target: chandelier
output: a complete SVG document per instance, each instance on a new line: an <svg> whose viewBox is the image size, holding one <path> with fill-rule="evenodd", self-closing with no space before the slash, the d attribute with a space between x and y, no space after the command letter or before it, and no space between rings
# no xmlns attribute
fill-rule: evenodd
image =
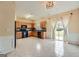
<svg viewBox="0 0 79 59"><path fill-rule="evenodd" d="M44 1L43 4L47 10L48 9L49 9L53 7L54 5L53 1Z"/></svg>

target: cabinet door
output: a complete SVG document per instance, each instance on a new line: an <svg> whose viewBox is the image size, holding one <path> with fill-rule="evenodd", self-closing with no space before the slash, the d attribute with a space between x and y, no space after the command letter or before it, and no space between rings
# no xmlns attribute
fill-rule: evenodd
<svg viewBox="0 0 79 59"><path fill-rule="evenodd" d="M16 38L18 39L22 38L22 32L16 32Z"/></svg>

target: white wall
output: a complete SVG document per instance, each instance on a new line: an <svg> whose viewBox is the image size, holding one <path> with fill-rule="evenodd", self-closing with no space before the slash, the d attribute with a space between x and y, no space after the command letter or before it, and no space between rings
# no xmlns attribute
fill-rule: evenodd
<svg viewBox="0 0 79 59"><path fill-rule="evenodd" d="M15 12L15 3L13 2L7 2L9 1L5 2L0 1L0 54L8 53L9 52L14 49L14 32L15 28L14 27L16 26L14 26Z"/></svg>
<svg viewBox="0 0 79 59"><path fill-rule="evenodd" d="M69 21L69 26L68 24L69 27L68 28L69 32L68 37L68 41L73 44L78 44L79 46L79 9L77 9L73 11L72 14L71 19Z"/></svg>
<svg viewBox="0 0 79 59"><path fill-rule="evenodd" d="M4 54L10 52L14 50L14 36L1 36L0 39L0 54Z"/></svg>

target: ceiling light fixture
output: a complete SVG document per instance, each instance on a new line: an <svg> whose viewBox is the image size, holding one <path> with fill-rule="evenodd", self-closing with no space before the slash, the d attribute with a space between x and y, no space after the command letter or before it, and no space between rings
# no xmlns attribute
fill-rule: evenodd
<svg viewBox="0 0 79 59"><path fill-rule="evenodd" d="M30 15L26 15L26 18L29 18L33 16L29 14Z"/></svg>
<svg viewBox="0 0 79 59"><path fill-rule="evenodd" d="M25 14L25 18L33 18L34 16L30 14L26 15Z"/></svg>
<svg viewBox="0 0 79 59"><path fill-rule="evenodd" d="M49 9L53 7L54 6L54 2L52 1L44 1L43 4L47 10L48 9Z"/></svg>

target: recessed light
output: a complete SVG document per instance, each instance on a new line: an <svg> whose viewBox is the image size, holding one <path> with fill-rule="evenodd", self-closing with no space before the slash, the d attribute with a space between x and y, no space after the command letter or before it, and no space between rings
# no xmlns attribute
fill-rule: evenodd
<svg viewBox="0 0 79 59"><path fill-rule="evenodd" d="M34 16L30 14L27 15L25 15L25 18L32 18Z"/></svg>

